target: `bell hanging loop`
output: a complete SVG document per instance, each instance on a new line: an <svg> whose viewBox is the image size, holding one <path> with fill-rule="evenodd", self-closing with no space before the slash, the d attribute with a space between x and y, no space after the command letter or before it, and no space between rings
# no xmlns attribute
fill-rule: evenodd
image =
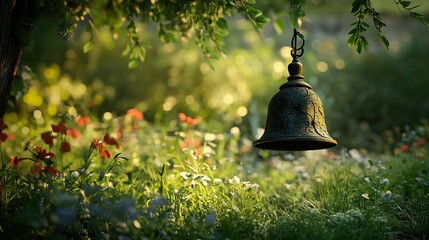
<svg viewBox="0 0 429 240"><path fill-rule="evenodd" d="M291 42L291 48L292 46L291 55L293 59L294 60L298 60L299 57L303 56L304 52L305 39L304 38L302 34L300 33L294 28L294 33ZM297 40L298 36L302 42L302 44L298 49L297 46Z"/></svg>
<svg viewBox="0 0 429 240"><path fill-rule="evenodd" d="M326 126L323 107L322 103L318 95L313 91L311 86L305 82L304 78L301 74L303 69L302 65L297 58L303 55L305 41L303 35L294 28L294 33L291 43L292 47L291 54L293 60L288 66L289 74L288 81L280 86L279 90L272 98L269 104L266 123L265 130L261 138L254 142L254 146L261 149L298 151L322 149L336 146L338 144L329 134ZM297 47L298 37L302 40L301 47Z"/></svg>

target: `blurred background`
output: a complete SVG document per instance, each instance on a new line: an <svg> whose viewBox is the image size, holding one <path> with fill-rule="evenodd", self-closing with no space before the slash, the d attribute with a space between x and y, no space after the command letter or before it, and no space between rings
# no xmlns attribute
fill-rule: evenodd
<svg viewBox="0 0 429 240"><path fill-rule="evenodd" d="M259 34L245 19L234 17L229 19L229 34L226 38L226 56L219 56L219 60L207 60L192 39L164 44L159 40L156 25L139 25L141 37L151 46L147 50L146 60L133 70L128 68L129 58L122 56L123 40L114 38L106 28L97 29L95 45L87 54L83 52L84 45L91 36L85 30L86 26L79 26L73 41L68 42L56 37L56 28L49 22L41 22L34 31L31 43L24 49L21 65L21 74L14 85L15 105L9 108L11 118L32 119L41 124L48 118L65 115L93 115L106 120L125 113L127 109L134 107L144 112L146 120L155 124L168 124L181 111L193 117L201 116L210 125L213 131L225 131L235 126L239 127L243 135L254 141L259 130L264 127L268 102L288 76L287 67L290 61L290 42L293 30L288 20L287 7L282 1L259 2L259 6L273 20ZM374 2L375 8L380 11L387 26L383 30L391 45L387 51L373 30L368 31L369 49L360 55L347 45L347 33L354 18L350 12L352 0L307 0L304 10L306 15L302 23L301 31L306 38L305 53L300 59L304 66L304 76L323 101L328 129L341 148L367 149L376 152L388 152L392 150L390 145L400 134L405 127L418 125L429 118L429 79L428 75L429 29L400 11L392 1L379 0ZM419 12L429 15L429 4L422 2ZM276 13L272 9L283 10Z"/></svg>

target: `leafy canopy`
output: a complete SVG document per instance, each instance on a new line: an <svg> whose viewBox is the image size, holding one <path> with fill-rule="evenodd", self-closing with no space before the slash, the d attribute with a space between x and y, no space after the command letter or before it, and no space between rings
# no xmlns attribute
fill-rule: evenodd
<svg viewBox="0 0 429 240"><path fill-rule="evenodd" d="M368 18L372 19L373 24L376 31L379 37L386 48L390 47L389 46L389 42L382 32L382 28L387 26L382 20L380 14L373 6L371 0L355 0L352 4L352 8L351 12L358 19L350 25L352 29L348 33L350 36L347 42L351 46L353 46L358 53L361 53L362 49L367 49L368 43L363 33L367 31L370 26L366 21ZM395 0L395 3L402 12L406 12L412 17L419 21L427 27L429 27L429 23L427 19L421 14L414 10L420 6L418 5L411 5L411 1Z"/></svg>
<svg viewBox="0 0 429 240"><path fill-rule="evenodd" d="M32 4L30 13L25 21L30 22L41 16L53 17L58 23L58 34L62 37L69 40L73 38L73 33L79 22L85 22L92 35L91 39L84 47L84 52L90 51L97 36L97 28L101 26L109 26L114 38L123 37L127 40L122 54L129 57L129 68L136 67L139 61L144 61L148 45L142 39L141 34L138 33L137 22L150 23L156 23L160 40L164 43L175 41L182 38L193 39L202 50L205 56L210 59L215 59L220 54L224 53L224 38L228 33L228 24L226 18L232 16L235 12L245 17L258 30L270 21L259 8L255 7L256 0L226 0L210 1L188 0L66 0L62 1L36 0ZM389 42L382 32L382 28L387 25L382 21L380 14L373 6L371 0L353 0L351 12L358 18L350 26L348 44L360 53L363 49L367 49L368 43L364 34L370 26L367 22L367 18L372 19L375 29L383 43L388 48ZM283 0L273 3L270 8L264 10L273 10L277 13L282 11L288 7L291 25L295 28L299 27L299 19L305 16L303 8L305 0ZM401 11L406 12L429 28L429 23L425 17L415 11L418 5L412 6L411 1L395 0L395 3ZM273 23L276 28L277 21Z"/></svg>

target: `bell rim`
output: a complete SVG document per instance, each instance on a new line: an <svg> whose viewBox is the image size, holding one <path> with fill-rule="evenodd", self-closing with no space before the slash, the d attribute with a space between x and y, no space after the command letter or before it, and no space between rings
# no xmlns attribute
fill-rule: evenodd
<svg viewBox="0 0 429 240"><path fill-rule="evenodd" d="M332 138L327 138L314 136L308 137L299 137L295 136L293 137L267 138L261 137L260 139L253 142L253 146L260 149L272 150L295 151L299 151L318 150L330 148L337 146L337 141ZM304 146L302 147L287 147L282 148L274 147L266 147L266 144L269 144L276 143L274 146L279 146L280 143L288 144L289 143L295 143L289 146ZM318 144L311 144L309 148L307 143L316 143ZM260 146L264 145L264 147Z"/></svg>

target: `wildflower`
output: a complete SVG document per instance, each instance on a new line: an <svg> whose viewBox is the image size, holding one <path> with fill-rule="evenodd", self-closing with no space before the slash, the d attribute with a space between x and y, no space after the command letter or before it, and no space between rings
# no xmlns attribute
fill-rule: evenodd
<svg viewBox="0 0 429 240"><path fill-rule="evenodd" d="M46 166L44 169L44 171L48 174L52 175L53 176L58 176L62 173L60 171L50 166Z"/></svg>
<svg viewBox="0 0 429 240"><path fill-rule="evenodd" d="M7 139L11 140L15 140L16 139L16 135L12 133L9 133Z"/></svg>
<svg viewBox="0 0 429 240"><path fill-rule="evenodd" d="M14 169L17 169L18 168L20 164L25 158L12 157L9 159L9 163L12 167L13 166Z"/></svg>
<svg viewBox="0 0 429 240"><path fill-rule="evenodd" d="M65 142L62 142L60 151L62 152L60 153L66 153L71 151L71 149L70 145L67 141L63 141Z"/></svg>
<svg viewBox="0 0 429 240"><path fill-rule="evenodd" d="M193 149L195 150L200 148L201 144L199 140L190 138L189 137L185 137L183 140L183 142L180 142L179 145L181 149Z"/></svg>
<svg viewBox="0 0 429 240"><path fill-rule="evenodd" d="M88 124L90 121L91 120L89 116L82 116L78 118L77 117L76 122L77 124L82 127Z"/></svg>
<svg viewBox="0 0 429 240"><path fill-rule="evenodd" d="M3 130L4 130L9 127L8 126L8 125L4 123L3 119L0 118L0 142L5 142L7 140L8 136L8 134L4 133Z"/></svg>
<svg viewBox="0 0 429 240"><path fill-rule="evenodd" d="M132 120L143 120L143 116L144 117L142 112L141 112L135 108L132 108L127 110L126 115L131 117Z"/></svg>
<svg viewBox="0 0 429 240"><path fill-rule="evenodd" d="M74 171L71 173L71 177L74 178L78 178L80 175L79 171Z"/></svg>
<svg viewBox="0 0 429 240"><path fill-rule="evenodd" d="M102 141L98 140L94 138L91 144L91 148L92 147L100 151L102 151L104 149L104 145L103 145Z"/></svg>
<svg viewBox="0 0 429 240"><path fill-rule="evenodd" d="M67 131L67 128L64 122L61 122L56 125L52 124L51 127L52 127L52 131L56 133L60 133L64 135L66 135Z"/></svg>
<svg viewBox="0 0 429 240"><path fill-rule="evenodd" d="M183 123L186 123L187 125L187 127L194 126L200 123L203 120L199 117L195 118L191 118L190 116L186 116L185 114L181 112L181 113L178 114L179 121Z"/></svg>
<svg viewBox="0 0 429 240"><path fill-rule="evenodd" d="M42 160L49 159L53 160L55 157L54 153L50 152L48 152L44 149L38 146L35 146L34 149L35 153L33 153L34 157L37 159Z"/></svg>
<svg viewBox="0 0 429 240"><path fill-rule="evenodd" d="M363 193L361 196L365 199L369 200L367 199L369 199L369 194L367 193Z"/></svg>
<svg viewBox="0 0 429 240"><path fill-rule="evenodd" d="M103 139L105 143L109 145L112 145L117 146L115 147L119 149L119 145L116 139L112 137L107 133L106 133Z"/></svg>
<svg viewBox="0 0 429 240"><path fill-rule="evenodd" d="M390 201L392 196L392 192L390 191L385 191L387 192L383 192L382 195L382 199L385 201Z"/></svg>
<svg viewBox="0 0 429 240"><path fill-rule="evenodd" d="M389 180L386 178L382 178L384 179L380 179L379 183L382 185L390 186L389 185Z"/></svg>
<svg viewBox="0 0 429 240"><path fill-rule="evenodd" d="M72 128L74 129L67 129L66 134L66 135L70 136L74 139L76 139L80 138L82 134L81 133L78 129Z"/></svg>
<svg viewBox="0 0 429 240"><path fill-rule="evenodd" d="M99 153L101 158L103 159L107 158L111 158L112 154L107 150L105 148L102 141L98 140L94 138L94 139L91 144L91 147L97 149Z"/></svg>
<svg viewBox="0 0 429 240"><path fill-rule="evenodd" d="M424 138L420 138L416 140L413 144L413 148L418 148L422 146L426 143L426 140Z"/></svg>
<svg viewBox="0 0 429 240"><path fill-rule="evenodd" d="M103 159L108 158L108 159L112 157L112 156L111 152L107 150L104 150L100 152L100 157Z"/></svg>
<svg viewBox="0 0 429 240"><path fill-rule="evenodd" d="M6 133L1 132L0 135L0 140L1 142L5 142L7 140L8 136Z"/></svg>
<svg viewBox="0 0 429 240"><path fill-rule="evenodd" d="M41 137L43 141L47 144L52 147L54 143L53 142L54 137L52 136L50 132L45 132L41 134Z"/></svg>
<svg viewBox="0 0 429 240"><path fill-rule="evenodd" d="M405 152L409 151L409 146L405 144L403 144L399 146L400 151Z"/></svg>

